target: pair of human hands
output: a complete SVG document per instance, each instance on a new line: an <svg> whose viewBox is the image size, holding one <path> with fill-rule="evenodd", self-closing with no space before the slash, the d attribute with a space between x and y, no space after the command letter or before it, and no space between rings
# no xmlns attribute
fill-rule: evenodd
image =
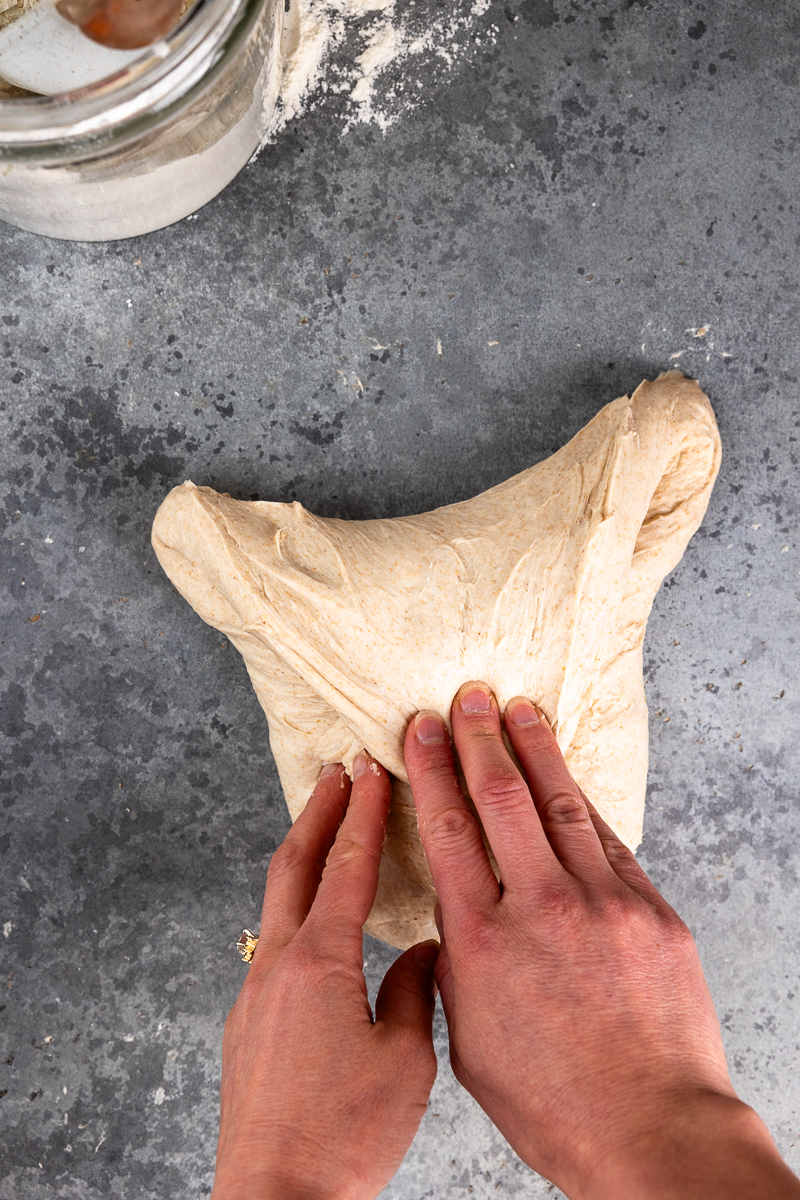
<svg viewBox="0 0 800 1200"><path fill-rule="evenodd" d="M519 767L505 748L498 705L486 684L468 683L456 695L451 714L454 745L501 878L495 876L479 826L459 786L448 731L437 713L421 712L408 724L404 755L418 814L419 831L439 898L436 916L442 943L424 942L401 955L385 975L372 1013L363 973L362 928L374 901L391 794L388 773L364 753L355 760L352 786L341 764L324 768L314 794L270 863L257 950L224 1032L220 1137L213 1200L373 1200L397 1170L420 1124L437 1071L431 1031L437 986L448 1022L452 1069L524 1161L576 1200L759 1197L799 1200L800 1182L787 1170L759 1117L737 1099L728 1075L718 1022L691 934L570 777L546 719L526 698L509 701L503 721Z"/></svg>

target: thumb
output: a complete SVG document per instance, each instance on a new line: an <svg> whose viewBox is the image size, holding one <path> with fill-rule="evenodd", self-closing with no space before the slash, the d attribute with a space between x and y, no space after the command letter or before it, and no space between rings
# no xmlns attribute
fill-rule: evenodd
<svg viewBox="0 0 800 1200"><path fill-rule="evenodd" d="M403 953L394 963L385 975L376 1000L376 1020L390 1026L403 1026L422 1029L432 1036L432 1025L436 994L434 974L440 946L436 941L430 940L418 944Z"/></svg>

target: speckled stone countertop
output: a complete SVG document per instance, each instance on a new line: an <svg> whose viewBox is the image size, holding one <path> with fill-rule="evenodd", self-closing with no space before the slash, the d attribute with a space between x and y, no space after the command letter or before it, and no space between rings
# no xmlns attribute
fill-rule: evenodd
<svg viewBox="0 0 800 1200"><path fill-rule="evenodd" d="M242 498L299 499L311 510L353 518L415 512L481 491L560 447L606 402L671 365L697 376L717 409L725 460L705 523L656 601L644 650L653 747L642 863L695 931L722 1022L736 1087L764 1115L789 1163L800 1169L800 957L798 663L800 386L797 115L800 24L795 5L617 0L510 0L480 18L484 37L453 76L429 79L426 102L386 132L359 125L341 138L336 97L295 123L196 218L134 242L84 245L47 241L0 224L0 407L2 411L2 793L0 941L0 1197L150 1200L208 1195L212 1177L222 1024L245 972L232 946L244 923L256 921L268 858L289 826L260 712L238 655L181 600L158 568L148 543L152 516L167 490L187 477ZM444 1023L436 1018L441 1072L417 1141L385 1196L394 1200L559 1196L518 1161L449 1072ZM393 953L367 939L367 973L373 990Z"/></svg>

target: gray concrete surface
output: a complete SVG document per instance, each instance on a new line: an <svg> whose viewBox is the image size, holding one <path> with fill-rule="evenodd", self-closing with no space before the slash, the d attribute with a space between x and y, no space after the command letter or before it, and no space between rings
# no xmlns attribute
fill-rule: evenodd
<svg viewBox="0 0 800 1200"><path fill-rule="evenodd" d="M158 569L147 540L153 513L167 490L187 477L244 498L299 499L314 511L351 517L394 515L469 496L559 448L601 405L671 364L699 377L718 413L725 459L705 524L657 599L645 646L653 751L642 862L694 930L716 999L737 1089L763 1113L788 1161L800 1170L800 888L798 884L798 440L800 436L797 111L800 20L792 3L510 0L481 19L485 39L451 80L429 79L427 103L386 133L359 127L340 140L336 97L296 124L194 220L128 244L78 245L45 241L0 224L0 408L2 412L2 713L0 1197L151 1200L208 1195L212 1177L222 1023L243 976L231 942L257 916L268 857L289 827L259 711L239 657L183 603ZM450 1075L442 1021L436 1025L441 1072L418 1139L385 1196L398 1200L559 1196L521 1164ZM393 954L367 940L367 972L373 989Z"/></svg>

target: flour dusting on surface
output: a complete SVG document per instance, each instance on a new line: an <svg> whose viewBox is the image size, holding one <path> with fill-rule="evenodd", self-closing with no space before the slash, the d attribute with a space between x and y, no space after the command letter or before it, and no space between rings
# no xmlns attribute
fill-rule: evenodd
<svg viewBox="0 0 800 1200"><path fill-rule="evenodd" d="M283 33L283 77L278 107L264 143L272 142L291 120L333 96L342 96L345 131L359 123L375 123L383 132L423 100L426 87L421 76L443 75L453 69L478 44L495 41L497 29L494 25L481 35L476 34L477 21L489 10L491 0L456 0L445 13L419 0L412 0L401 5L400 0L290 0Z"/></svg>

